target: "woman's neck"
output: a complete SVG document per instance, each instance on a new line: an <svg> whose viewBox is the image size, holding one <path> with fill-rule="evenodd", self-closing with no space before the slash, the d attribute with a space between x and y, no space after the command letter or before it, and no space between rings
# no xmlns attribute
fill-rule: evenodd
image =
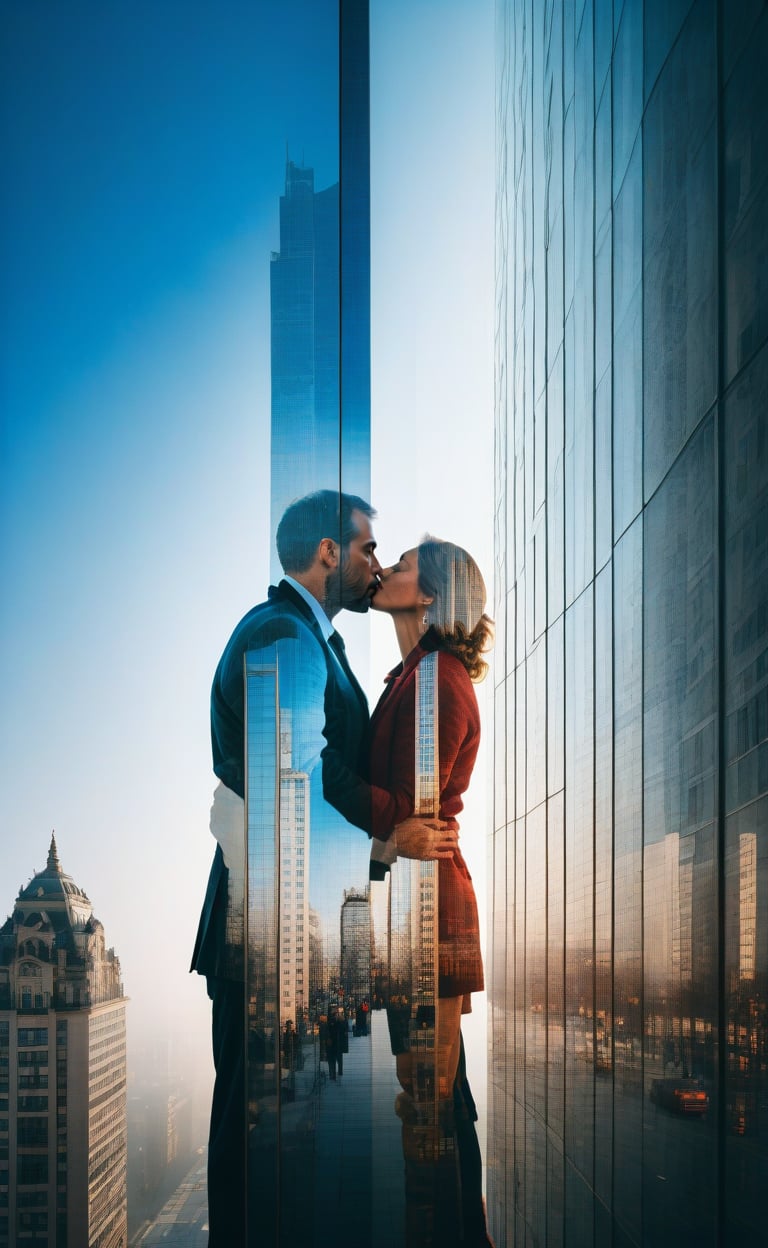
<svg viewBox="0 0 768 1248"><path fill-rule="evenodd" d="M413 614L405 612L393 613L392 617L402 658L405 659L419 642L422 634L420 618Z"/></svg>

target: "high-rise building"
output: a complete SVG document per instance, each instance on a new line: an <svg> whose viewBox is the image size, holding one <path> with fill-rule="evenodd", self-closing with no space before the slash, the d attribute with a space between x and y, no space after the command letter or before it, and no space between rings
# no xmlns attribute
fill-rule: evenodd
<svg viewBox="0 0 768 1248"><path fill-rule="evenodd" d="M316 489L337 489L369 498L370 488L370 191L369 16L367 0L342 0L314 14L318 27L331 25L339 61L327 64L327 90L337 97L338 132L324 136L329 150L336 150L327 187L316 191L314 170L287 158L284 194L280 202L280 242L271 264L271 536L288 503ZM272 572L279 576L279 564L272 548Z"/></svg>
<svg viewBox="0 0 768 1248"><path fill-rule="evenodd" d="M272 255L270 276L271 310L271 531L273 535L288 503L318 488L340 489L368 497L370 477L370 371L367 210L362 231L345 196L343 211L338 182L317 192L314 170L287 160L285 190L280 200L280 250ZM347 178L367 182L367 165L350 169ZM347 282L342 303L342 286L348 268L366 281ZM273 549L273 573L279 571Z"/></svg>
<svg viewBox="0 0 768 1248"><path fill-rule="evenodd" d="M285 712L281 718L280 815L280 941L280 1026L290 1019L298 1028L304 1020L310 1004L310 862L309 855L310 831L309 775L292 767L292 740L290 712Z"/></svg>
<svg viewBox="0 0 768 1248"><path fill-rule="evenodd" d="M340 976L339 899L343 889L364 885L368 875L368 848L359 834L324 799L320 759L324 741L326 671L299 638L296 646L283 637L246 655L246 808L247 848L246 975L248 1011L247 1089L251 1180L247 1193L248 1242L316 1243L347 1216L348 1191L355 1190L356 1219L365 1219L370 1190L358 1172L370 1173L370 1151L354 1149L355 1181L341 1183L342 1155L320 1064L327 1054L323 1031ZM314 169L288 158L280 214L280 240L271 264L271 537L288 503L320 488L370 497L370 341L368 0L306 7L306 16L333 50L319 75L333 104L331 131L315 138L319 189ZM354 1110L358 1139L370 1112L364 1102ZM281 575L273 542L271 571L275 580ZM363 664L350 660L358 674Z"/></svg>
<svg viewBox="0 0 768 1248"><path fill-rule="evenodd" d="M371 927L368 889L345 888L340 918L340 978L345 1002L359 1003L362 999L371 997Z"/></svg>
<svg viewBox="0 0 768 1248"><path fill-rule="evenodd" d="M768 13L764 5L713 0L581 0L559 4L498 0L496 611L496 775L493 851L488 1189L493 1235L504 1244L710 1246L755 1242L765 1233L768 1160L768 650L768 162Z"/></svg>
<svg viewBox="0 0 768 1248"><path fill-rule="evenodd" d="M126 1192L126 1019L119 960L105 944L104 930L83 890L62 870L53 836L46 865L19 893L13 913L0 930L0 1247L31 1244L39 1248L123 1248L127 1243Z"/></svg>
<svg viewBox="0 0 768 1248"><path fill-rule="evenodd" d="M289 159L286 166L285 190L280 199L280 250L272 256L270 276L271 308L271 476L272 534L288 502L326 484L331 489L339 482L339 183L315 192L314 169L301 167Z"/></svg>

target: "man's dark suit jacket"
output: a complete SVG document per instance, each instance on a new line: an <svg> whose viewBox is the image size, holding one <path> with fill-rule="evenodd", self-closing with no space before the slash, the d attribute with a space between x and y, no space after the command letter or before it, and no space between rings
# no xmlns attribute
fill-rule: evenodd
<svg viewBox="0 0 768 1248"><path fill-rule="evenodd" d="M358 816L353 821L364 827L365 787L358 782L368 721L366 698L346 664L333 654L308 603L284 580L276 587L270 587L268 600L254 607L237 625L224 651L214 677L211 698L211 729L214 773L230 789L241 797L245 796L244 657L247 652L262 649L286 639L297 639L315 649L315 654L325 667L323 785L326 798L345 815L351 802ZM236 979L242 976L243 951L226 945L228 874L221 848L217 845L198 929L191 969L207 976Z"/></svg>

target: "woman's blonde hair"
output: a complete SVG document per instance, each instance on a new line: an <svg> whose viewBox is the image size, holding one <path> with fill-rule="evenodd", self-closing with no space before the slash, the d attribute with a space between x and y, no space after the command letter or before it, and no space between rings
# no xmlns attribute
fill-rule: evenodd
<svg viewBox="0 0 768 1248"><path fill-rule="evenodd" d="M426 535L417 548L419 586L424 593L433 599L426 612L427 623L435 629L445 649L459 658L474 682L480 682L487 673L488 665L481 656L493 644L493 622L485 612L486 592L484 581L477 565L468 552L452 543Z"/></svg>

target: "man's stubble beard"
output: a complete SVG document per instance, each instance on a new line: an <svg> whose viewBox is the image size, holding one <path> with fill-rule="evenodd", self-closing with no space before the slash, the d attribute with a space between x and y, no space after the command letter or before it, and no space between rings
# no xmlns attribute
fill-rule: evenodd
<svg viewBox="0 0 768 1248"><path fill-rule="evenodd" d="M335 612L342 609L356 613L363 614L369 610L371 602L371 596L367 592L362 596L352 597L349 593L345 584L345 569L343 565L340 569L334 569L329 575L326 581L326 613Z"/></svg>

